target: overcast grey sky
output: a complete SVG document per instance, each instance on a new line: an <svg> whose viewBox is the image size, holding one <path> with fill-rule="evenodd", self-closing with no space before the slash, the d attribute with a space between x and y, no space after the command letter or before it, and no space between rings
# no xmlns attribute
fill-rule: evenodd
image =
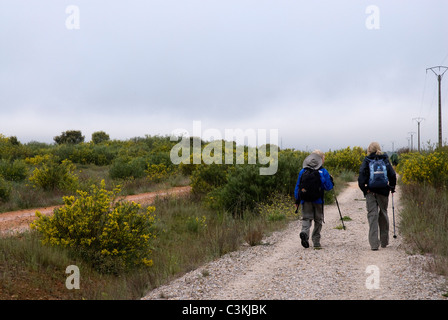
<svg viewBox="0 0 448 320"><path fill-rule="evenodd" d="M201 121L202 128L229 129L278 129L281 145L303 150L318 148L324 150L355 146L366 147L374 139L390 151L393 140L396 149L408 145L408 132L417 131L416 116L425 118L421 125L422 141L437 142L437 80L434 74L425 72L426 68L441 65L448 66L448 0L411 1L341 0L336 1L260 0L135 0L128 1L98 0L42 1L0 0L0 134L17 136L22 143L32 140L53 143L53 137L68 129L81 130L89 141L93 132L101 130L108 132L112 139L128 139L136 136L169 134L178 127L193 131L193 121ZM444 140L448 137L448 71L442 83L443 124ZM79 16L68 9L71 4L79 10ZM365 10L372 4L378 11ZM73 28L79 22L79 29Z"/></svg>

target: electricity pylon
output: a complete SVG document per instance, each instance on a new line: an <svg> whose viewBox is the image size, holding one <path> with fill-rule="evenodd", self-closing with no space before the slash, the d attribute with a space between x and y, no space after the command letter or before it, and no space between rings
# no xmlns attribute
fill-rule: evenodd
<svg viewBox="0 0 448 320"><path fill-rule="evenodd" d="M439 147L442 147L442 126L441 105L441 82L443 75L448 69L448 67L442 66L434 66L436 67L427 68L426 71L430 70L437 76L438 82L438 96L439 98L438 103L439 101L438 108L438 125L439 123L438 141ZM437 69L438 73L433 69ZM441 69L445 69L442 73Z"/></svg>
<svg viewBox="0 0 448 320"><path fill-rule="evenodd" d="M410 152L413 152L413 134L414 136L415 132L408 132L409 136L410 134L411 143L410 148Z"/></svg>
<svg viewBox="0 0 448 320"><path fill-rule="evenodd" d="M419 117L417 118L413 118L413 120L416 120L418 124L418 151L420 154L420 123L424 120L426 119Z"/></svg>

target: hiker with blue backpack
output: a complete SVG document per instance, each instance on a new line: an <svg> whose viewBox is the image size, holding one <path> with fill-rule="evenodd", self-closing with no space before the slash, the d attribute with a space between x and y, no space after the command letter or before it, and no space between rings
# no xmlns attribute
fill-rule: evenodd
<svg viewBox="0 0 448 320"><path fill-rule="evenodd" d="M378 250L380 245L384 249L389 243L389 221L387 213L389 193L395 193L396 179L396 174L391 164L387 155L382 152L378 142L373 142L368 146L367 155L361 165L358 180L358 184L366 199L367 214L369 225L369 232L368 237L370 246L372 250Z"/></svg>
<svg viewBox="0 0 448 320"><path fill-rule="evenodd" d="M314 150L309 156L304 159L303 164L298 177L294 192L297 208L302 204L302 229L300 233L301 243L303 247L308 248L309 244L310 228L314 220L314 226L311 238L314 248L322 248L320 243L322 224L324 221L324 192L333 189L334 184L333 179L325 168L322 167L325 158L324 153L319 150Z"/></svg>

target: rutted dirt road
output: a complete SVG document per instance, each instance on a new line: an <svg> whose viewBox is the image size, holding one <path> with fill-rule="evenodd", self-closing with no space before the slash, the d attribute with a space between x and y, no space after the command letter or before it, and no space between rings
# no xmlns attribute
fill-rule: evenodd
<svg viewBox="0 0 448 320"><path fill-rule="evenodd" d="M56 208L61 206L50 206L52 207L37 208L1 213L0 214L0 234L7 234L25 230L29 228L29 224L36 218L35 214L37 210L44 215L51 215ZM152 203L156 197L163 197L169 195L179 195L188 193L192 190L190 186L185 186L183 187L177 187L165 190L134 195L127 196L123 198L129 201L134 201L143 205Z"/></svg>

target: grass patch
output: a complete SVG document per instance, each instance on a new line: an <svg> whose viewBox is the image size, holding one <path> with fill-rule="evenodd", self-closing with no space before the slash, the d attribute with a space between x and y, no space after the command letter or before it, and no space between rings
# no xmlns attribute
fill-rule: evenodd
<svg viewBox="0 0 448 320"><path fill-rule="evenodd" d="M335 227L334 228L334 229L341 230L346 230L347 228L348 227L344 225L342 225L342 222L341 224ZM352 221L352 219L348 216L343 216L342 219L342 221ZM343 227L345 226L345 228Z"/></svg>
<svg viewBox="0 0 448 320"><path fill-rule="evenodd" d="M437 189L431 186L430 185L404 185L402 188L402 196L404 207L400 213L401 219L398 227L402 235L415 251L421 253L429 253L435 256L434 266L434 271L448 276L448 190L441 188Z"/></svg>
<svg viewBox="0 0 448 320"><path fill-rule="evenodd" d="M29 299L48 300L109 299L127 299L134 294L122 280L116 277L98 274L86 264L70 256L67 250L53 247L42 246L35 232L27 232L15 237L2 238L0 245L0 300L25 300ZM68 290L64 284L68 275L65 271L68 265L76 265L80 268L81 280L81 290ZM128 279L126 283L132 283L132 279Z"/></svg>

